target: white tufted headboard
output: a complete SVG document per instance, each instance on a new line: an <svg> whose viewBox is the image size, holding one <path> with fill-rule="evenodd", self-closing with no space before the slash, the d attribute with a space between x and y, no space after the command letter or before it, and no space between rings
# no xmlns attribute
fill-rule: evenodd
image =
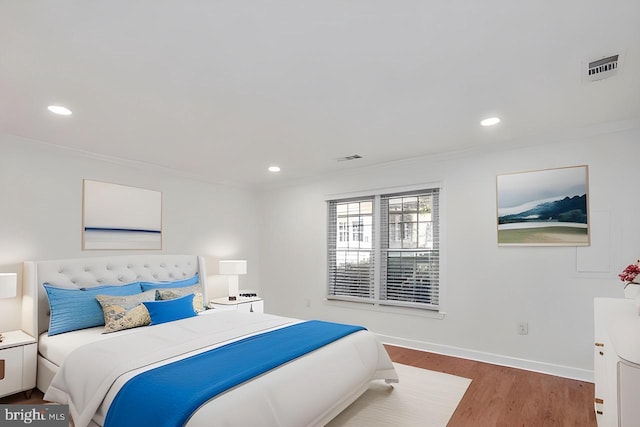
<svg viewBox="0 0 640 427"><path fill-rule="evenodd" d="M188 278L198 273L200 282L203 288L203 300L207 302L206 272L204 258L193 255L165 255L148 254L144 255L131 255L23 262L23 290L22 329L36 338L49 327L49 305L43 283L74 289L87 288L104 285L122 285L138 281L173 281Z"/></svg>

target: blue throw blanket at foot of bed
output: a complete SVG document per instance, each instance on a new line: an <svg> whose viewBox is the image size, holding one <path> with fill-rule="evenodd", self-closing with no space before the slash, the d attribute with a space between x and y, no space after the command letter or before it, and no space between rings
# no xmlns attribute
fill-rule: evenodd
<svg viewBox="0 0 640 427"><path fill-rule="evenodd" d="M163 426L172 427L183 426L197 409L213 397L231 388L301 356L348 335L363 329L363 327L320 321L309 321L249 337L194 356L141 373L125 383L114 399L108 411L105 421L105 427Z"/></svg>

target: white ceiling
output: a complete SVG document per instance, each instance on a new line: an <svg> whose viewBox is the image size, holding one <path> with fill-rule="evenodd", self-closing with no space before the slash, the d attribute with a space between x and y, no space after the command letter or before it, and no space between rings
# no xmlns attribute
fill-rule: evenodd
<svg viewBox="0 0 640 427"><path fill-rule="evenodd" d="M170 168L208 181L233 183L255 188L412 157L507 144L606 123L634 120L640 118L640 0L541 0L537 1L489 0L432 1L422 0L152 0L60 0L54 1L0 0L0 132L102 155L141 161ZM584 83L585 62L620 53L622 65L617 75L596 83ZM54 116L45 109L55 102L75 111L71 117ZM479 127L480 119L500 115L502 123L492 128ZM266 171L269 164L279 164L283 170L277 177ZM363 156L359 161L337 162L336 158L356 154Z"/></svg>

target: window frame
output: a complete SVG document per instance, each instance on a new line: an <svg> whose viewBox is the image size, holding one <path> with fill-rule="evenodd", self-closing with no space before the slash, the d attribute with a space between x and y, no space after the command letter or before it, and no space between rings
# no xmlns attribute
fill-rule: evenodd
<svg viewBox="0 0 640 427"><path fill-rule="evenodd" d="M334 302L355 302L387 310L404 312L408 309L417 309L421 313L435 313L444 314L444 305L443 290L445 286L444 275L444 187L440 181L431 183L367 191L357 193L329 195L324 198L327 203L327 276L325 293L327 300ZM330 233L332 228L329 212L331 203L342 203L372 197L374 201L373 212L373 233L374 237L373 254L373 295L368 298L356 298L349 296L332 294L330 281L332 265ZM388 242L388 234L391 229L390 225L383 226L381 222L384 218L388 219L389 212L383 216L381 209L381 202L384 198L411 197L420 193L428 194L435 193L436 201L437 216L434 221L436 244L436 249L412 248L390 248ZM437 258L437 270L435 296L436 303L405 301L400 301L392 299L382 299L381 294L384 290L383 286L388 285L387 279L383 278L383 273L387 271L388 265L382 266L383 259L387 261L389 252L399 252L414 253L417 258L419 253L424 253L429 251L435 251ZM406 223L395 229L402 236ZM416 228L413 232L418 233L418 219L415 223ZM382 244L385 238L387 247L383 249ZM387 236L383 236L382 232L386 230ZM337 224L333 224L333 228L337 230ZM432 288L426 288L432 293Z"/></svg>

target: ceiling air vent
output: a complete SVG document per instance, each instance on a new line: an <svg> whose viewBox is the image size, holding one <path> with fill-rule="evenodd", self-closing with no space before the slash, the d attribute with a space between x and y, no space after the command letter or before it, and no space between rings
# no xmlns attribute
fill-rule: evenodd
<svg viewBox="0 0 640 427"><path fill-rule="evenodd" d="M357 154L354 154L354 155L342 157L337 158L336 160L340 162L345 161L349 161L353 160L360 159L363 157Z"/></svg>
<svg viewBox="0 0 640 427"><path fill-rule="evenodd" d="M616 74L618 69L618 63L619 55L614 55L609 57L608 57L594 61L588 63L587 77L587 81L596 81L604 79L612 76Z"/></svg>

